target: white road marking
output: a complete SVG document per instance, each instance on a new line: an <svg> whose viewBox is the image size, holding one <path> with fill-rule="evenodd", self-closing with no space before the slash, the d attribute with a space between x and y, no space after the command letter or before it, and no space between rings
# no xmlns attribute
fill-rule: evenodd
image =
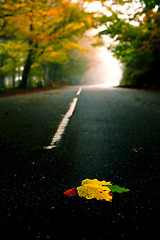
<svg viewBox="0 0 160 240"><path fill-rule="evenodd" d="M64 134L65 129L68 124L69 120L73 113L77 103L78 99L78 97L77 97L73 99L73 102L72 102L68 111L65 115L60 124L54 136L53 137L51 142L49 146L45 147L45 149L51 149L55 147L56 147L56 145L61 139L63 132ZM82 88L79 88L79 89L76 95L80 95Z"/></svg>
<svg viewBox="0 0 160 240"><path fill-rule="evenodd" d="M82 90L82 88L79 88L78 93L77 91L77 96L79 96Z"/></svg>

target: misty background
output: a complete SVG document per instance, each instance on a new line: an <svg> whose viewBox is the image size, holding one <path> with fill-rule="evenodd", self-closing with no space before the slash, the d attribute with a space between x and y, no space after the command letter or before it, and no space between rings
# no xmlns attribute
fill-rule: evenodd
<svg viewBox="0 0 160 240"><path fill-rule="evenodd" d="M108 50L106 46L102 46L92 47L92 46L88 38L88 44L90 44L90 46L88 46L89 51L85 53L85 54L87 58L91 63L85 71L82 77L85 81L86 84L105 84L107 88L108 87L120 85L119 84L122 77L122 65L119 60L118 60L114 57L112 52ZM92 31L88 31L87 35L92 36L90 37L94 36L94 31L90 30ZM105 40L107 45L108 38ZM85 42L83 42L82 47L84 43Z"/></svg>
<svg viewBox="0 0 160 240"><path fill-rule="evenodd" d="M78 42L81 47L81 49L70 50L68 54L68 59L64 63L60 63L48 62L31 69L29 76L27 87L29 88L54 87L54 85L79 85L88 84L93 85L102 84L106 87L118 86L122 77L122 65L118 59L114 57L112 52L107 49L110 44L112 40L109 36L104 36L101 40L97 36L99 29L92 29L87 31L81 39L78 39ZM4 77L4 82L3 86L0 86L1 91L5 86L5 89L10 89L14 88L19 87L22 79L22 73L24 68L23 65L16 69L16 74L12 75L8 69Z"/></svg>
<svg viewBox="0 0 160 240"><path fill-rule="evenodd" d="M87 30L83 38L79 40L79 44L85 49L84 51L74 50L70 55L69 62L64 65L63 72L68 78L69 83L74 84L102 84L106 87L118 86L122 77L123 71L123 66L121 62L117 58L113 56L113 53L109 50L107 48L112 40L108 36L103 38L103 45L101 41L101 46L95 46L97 41L99 41L97 35L98 31L97 29ZM69 65L72 64L72 66Z"/></svg>

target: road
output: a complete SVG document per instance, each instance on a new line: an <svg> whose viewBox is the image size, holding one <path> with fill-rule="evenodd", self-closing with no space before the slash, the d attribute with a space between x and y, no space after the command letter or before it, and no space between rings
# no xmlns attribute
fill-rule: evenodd
<svg viewBox="0 0 160 240"><path fill-rule="evenodd" d="M1 206L0 210L1 220L1 239L8 239L12 238L19 239L48 239L57 240L66 238L71 239L85 240L128 239L155 239L159 234L159 203L160 195L159 190L160 178L159 174L160 170L160 94L157 92L116 88L88 87L69 87L32 94L4 98L0 99L0 159ZM62 193L67 190L80 185L82 180L87 178L110 181L117 185L130 189L130 192L119 194L114 192L112 202L100 201L94 199L90 200L76 196L69 198ZM62 126L63 133L56 142L52 144L59 127L71 107L74 99L77 99L74 110L66 122L66 126Z"/></svg>

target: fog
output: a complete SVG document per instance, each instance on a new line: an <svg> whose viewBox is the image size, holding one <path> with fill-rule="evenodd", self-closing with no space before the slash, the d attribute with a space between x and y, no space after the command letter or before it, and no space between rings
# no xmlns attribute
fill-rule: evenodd
<svg viewBox="0 0 160 240"><path fill-rule="evenodd" d="M109 87L119 85L122 75L122 67L118 60L114 57L113 58L113 54L105 47L95 47L95 48L91 50L88 54L92 62L91 66L90 67L84 74L82 77L84 78L86 83L91 84L104 84Z"/></svg>
<svg viewBox="0 0 160 240"><path fill-rule="evenodd" d="M122 65L119 60L118 60L114 57L112 52L108 50L106 46L105 46L92 47L91 42L88 38L89 35L92 39L92 36L95 35L95 31L89 31L89 33L87 33L86 40L83 39L81 43L83 47L87 47L87 49L89 49L85 54L90 63L89 67L87 69L81 77L82 78L82 82L84 82L87 84L101 84L106 85L106 87L118 86L122 77ZM106 45L108 40L109 42L109 38L106 38Z"/></svg>

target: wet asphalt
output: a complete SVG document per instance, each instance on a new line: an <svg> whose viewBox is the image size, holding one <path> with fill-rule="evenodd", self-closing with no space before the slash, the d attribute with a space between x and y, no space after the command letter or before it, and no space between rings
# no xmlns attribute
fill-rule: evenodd
<svg viewBox="0 0 160 240"><path fill-rule="evenodd" d="M55 148L48 150L43 147L48 146L63 117L69 109L70 104L78 91L79 87L67 87L67 88L5 98L0 98L0 181L1 203L0 208L1 224L1 239L25 239L30 240L35 239L50 240L69 239L85 240L128 239L155 239L159 235L159 231L160 167L160 96L159 92L115 88L107 89L99 87L83 87L73 114L62 138ZM80 185L82 180L87 178L110 181L117 185L130 189L130 192L121 194L114 193L112 202L100 201L95 199L89 200L77 196L69 198L62 193L66 190Z"/></svg>

